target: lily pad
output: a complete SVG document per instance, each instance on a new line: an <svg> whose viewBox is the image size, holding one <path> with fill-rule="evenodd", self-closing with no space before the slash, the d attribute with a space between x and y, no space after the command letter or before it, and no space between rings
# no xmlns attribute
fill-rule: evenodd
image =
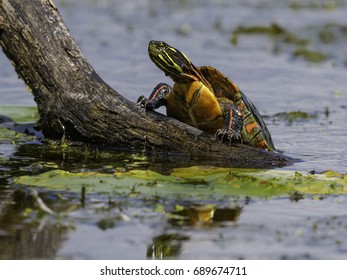
<svg viewBox="0 0 347 280"><path fill-rule="evenodd" d="M154 196L172 196L184 198L198 198L219 199L232 196L249 196L267 198L277 196L290 196L295 193L314 195L337 194L347 194L347 181L340 177L333 177L323 174L307 175L292 171L276 170L259 170L206 167L175 168L170 175L163 175L153 171L145 170L134 170L126 172L117 172L113 174L104 174L95 172L73 173L61 170L50 171L34 176L21 176L14 180L16 184L43 187L52 190L75 192L79 193L83 188L86 192L105 193L121 193L131 195Z"/></svg>

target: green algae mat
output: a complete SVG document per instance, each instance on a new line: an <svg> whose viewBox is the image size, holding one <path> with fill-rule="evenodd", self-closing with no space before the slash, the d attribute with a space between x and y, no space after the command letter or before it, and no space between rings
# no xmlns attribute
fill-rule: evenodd
<svg viewBox="0 0 347 280"><path fill-rule="evenodd" d="M170 174L164 175L150 170L134 170L123 172L115 172L111 174L92 172L84 172L74 173L61 170L52 170L38 175L28 176L22 176L15 179L15 184L38 187L42 187L50 190L80 193L82 191L96 193L119 193L133 195L156 196L172 196L185 198L192 197L204 199L220 199L231 196L245 196L265 198L298 195L296 194L309 195L347 194L347 176L332 171L328 171L321 174L303 174L295 171L277 170L262 170L236 169L199 166L194 167L173 169Z"/></svg>

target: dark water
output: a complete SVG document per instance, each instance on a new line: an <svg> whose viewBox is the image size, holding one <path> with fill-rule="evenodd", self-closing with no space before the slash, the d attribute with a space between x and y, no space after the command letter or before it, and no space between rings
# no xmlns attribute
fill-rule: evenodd
<svg viewBox="0 0 347 280"><path fill-rule="evenodd" d="M286 154L303 160L287 168L302 172L332 170L346 174L347 162L345 123L347 119L346 77L347 51L347 4L343 1L275 1L199 1L195 0L167 1L106 1L56 1L58 8L85 55L103 79L128 99L135 101L140 94L147 95L159 81L171 83L150 61L147 54L147 43L153 39L165 41L184 51L196 65L212 65L230 77L247 94L265 118L277 148ZM261 199L227 198L223 201L189 200L183 202L176 198L144 198L114 197L110 205L108 195L87 195L84 207L69 211L69 207L81 203L80 195L66 193L58 194L41 190L40 195L48 205L58 211L67 211L63 218L52 217L35 211L28 213L24 209L35 209L36 202L31 189L20 188L11 182L17 175L38 173L55 168L74 171L103 170L108 165L119 168L145 168L149 165L158 169L168 169L163 159L139 159L139 155L128 155L106 152L86 151L82 160L81 151L54 149L35 142L33 144L13 145L9 142L0 145L0 195L0 258L15 258L132 259L169 257L174 258L234 258L269 259L304 258L331 259L347 257L346 229L347 225L346 196L307 197L297 200L287 198ZM5 56L0 53L0 105L14 105L35 106L32 96L27 92ZM304 48L324 54L327 59L317 64L298 55L301 45L272 34L238 34L237 46L231 43L232 32L239 26L270 26L274 23L294 35L308 41ZM306 112L309 118L288 120L280 114L295 111ZM216 210L211 214L202 205L216 204ZM174 205L184 203L184 210L178 211ZM204 222L204 215L214 215L211 221Z"/></svg>

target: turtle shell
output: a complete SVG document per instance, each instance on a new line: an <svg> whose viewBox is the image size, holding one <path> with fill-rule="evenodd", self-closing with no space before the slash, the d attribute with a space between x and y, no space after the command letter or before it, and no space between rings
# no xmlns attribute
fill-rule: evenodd
<svg viewBox="0 0 347 280"><path fill-rule="evenodd" d="M242 138L244 142L247 142L254 146L265 148L269 150L274 150L274 145L269 131L259 112L254 105L242 91L238 88L236 84L218 70L210 66L200 66L198 69L205 78L210 84L214 95L218 98L224 97L230 99L236 105L242 108L243 120Z"/></svg>

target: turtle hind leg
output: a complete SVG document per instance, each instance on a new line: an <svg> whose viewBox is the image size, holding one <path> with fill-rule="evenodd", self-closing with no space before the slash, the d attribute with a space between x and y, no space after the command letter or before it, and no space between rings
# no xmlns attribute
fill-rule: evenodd
<svg viewBox="0 0 347 280"><path fill-rule="evenodd" d="M172 89L172 87L165 83L159 83L153 90L148 99L142 95L138 98L137 103L147 111L153 111L158 108L162 106L166 106L167 97Z"/></svg>
<svg viewBox="0 0 347 280"><path fill-rule="evenodd" d="M224 140L228 139L229 141L229 145L234 141L241 142L242 144L241 131L242 133L243 121L243 117L242 113L241 108L239 108L234 104L227 104L223 106L223 110L225 113L225 118L223 128L219 129L215 134L215 139L219 139L221 143L225 141Z"/></svg>

